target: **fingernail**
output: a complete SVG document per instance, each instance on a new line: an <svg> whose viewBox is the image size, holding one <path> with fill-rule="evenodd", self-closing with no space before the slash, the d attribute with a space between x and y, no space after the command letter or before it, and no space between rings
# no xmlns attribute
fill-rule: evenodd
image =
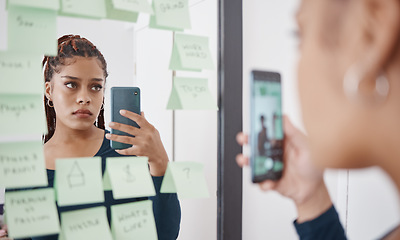
<svg viewBox="0 0 400 240"><path fill-rule="evenodd" d="M108 133L104 136L108 139L111 138L111 134Z"/></svg>
<svg viewBox="0 0 400 240"><path fill-rule="evenodd" d="M120 110L120 114L122 115L126 114L126 110Z"/></svg>
<svg viewBox="0 0 400 240"><path fill-rule="evenodd" d="M114 122L110 122L109 125L111 127L115 126L115 123Z"/></svg>

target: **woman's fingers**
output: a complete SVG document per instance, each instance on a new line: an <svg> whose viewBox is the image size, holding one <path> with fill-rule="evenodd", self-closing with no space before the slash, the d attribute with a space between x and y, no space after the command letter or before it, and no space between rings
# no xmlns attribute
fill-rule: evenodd
<svg viewBox="0 0 400 240"><path fill-rule="evenodd" d="M0 230L0 237L4 237L7 236L7 231L5 230Z"/></svg>
<svg viewBox="0 0 400 240"><path fill-rule="evenodd" d="M134 144L132 147L126 149L116 150L115 151L120 154L123 155L131 155L140 156L142 155L138 153L137 148Z"/></svg>
<svg viewBox="0 0 400 240"><path fill-rule="evenodd" d="M110 124L109 122L109 127L111 127L113 129L118 130L123 132L128 133L134 136L138 135L140 130L139 128L132 126L115 122L111 122Z"/></svg>
<svg viewBox="0 0 400 240"><path fill-rule="evenodd" d="M249 165L249 158L243 155L243 154L239 154L236 156L236 160L237 164L241 167L245 167L243 166Z"/></svg>
<svg viewBox="0 0 400 240"><path fill-rule="evenodd" d="M108 139L112 141L114 141L127 144L134 145L135 143L135 139L134 137L118 135L114 134L110 134L108 133L104 136Z"/></svg>
<svg viewBox="0 0 400 240"><path fill-rule="evenodd" d="M121 110L120 113L121 115L130 119L136 122L140 127L144 127L148 122L147 121L144 117L144 113L142 111L143 116L127 110Z"/></svg>
<svg viewBox="0 0 400 240"><path fill-rule="evenodd" d="M236 139L239 144L243 146L244 145L248 143L248 135L243 133L244 132L240 132L236 135Z"/></svg>
<svg viewBox="0 0 400 240"><path fill-rule="evenodd" d="M264 181L260 183L259 182L259 186L263 191L274 190L277 184L277 182L271 180L268 180Z"/></svg>

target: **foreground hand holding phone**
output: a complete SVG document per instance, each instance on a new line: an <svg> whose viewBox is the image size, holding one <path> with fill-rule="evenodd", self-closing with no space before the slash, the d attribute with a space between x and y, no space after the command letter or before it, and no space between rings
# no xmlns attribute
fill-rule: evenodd
<svg viewBox="0 0 400 240"><path fill-rule="evenodd" d="M284 149L284 168L282 177L279 181L266 180L258 184L263 191L274 190L278 192L282 195L292 199L295 203L298 213L298 217L297 222L299 223L316 218L332 206L332 203L323 179L323 170L313 165L311 161L306 137L299 129L295 128L286 115L284 118L284 132L285 136ZM249 157L242 154L237 154L236 161L241 168L249 164ZM248 144L248 136L240 132L237 136L237 140L240 145Z"/></svg>
<svg viewBox="0 0 400 240"><path fill-rule="evenodd" d="M133 145L129 148L120 150L116 150L119 154L126 155L147 156L149 159L150 172L152 176L163 176L166 170L168 162L168 156L162 143L160 135L156 128L146 120L143 111L141 115L125 110L121 110L120 113L123 116L132 120L138 124L140 128L138 128L128 125L115 122L112 122L108 125L113 129L128 133L133 136L124 136L113 134L106 134L106 138L110 140Z"/></svg>

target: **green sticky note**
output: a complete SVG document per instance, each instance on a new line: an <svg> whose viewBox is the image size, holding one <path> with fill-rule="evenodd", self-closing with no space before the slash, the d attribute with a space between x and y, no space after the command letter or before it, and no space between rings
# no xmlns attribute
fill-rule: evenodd
<svg viewBox="0 0 400 240"><path fill-rule="evenodd" d="M151 200L146 200L137 202L124 204L115 205L111 206L111 214L112 222L111 227L114 240L129 240L136 239L157 240L157 232L153 213L152 202Z"/></svg>
<svg viewBox="0 0 400 240"><path fill-rule="evenodd" d="M208 38L206 37L190 35L180 34L175 34L175 37L173 49L170 61L169 69L176 70L198 71L204 69L214 69L214 67L209 46Z"/></svg>
<svg viewBox="0 0 400 240"><path fill-rule="evenodd" d="M6 136L22 134L41 134L46 132L46 122L44 109L43 94L27 95L22 95L0 94L0 136Z"/></svg>
<svg viewBox="0 0 400 240"><path fill-rule="evenodd" d="M43 152L43 146L41 141L32 141L28 142L18 142L0 143L0 186L8 188L34 187L43 186L47 186L48 184L46 172L45 163Z"/></svg>
<svg viewBox="0 0 400 240"><path fill-rule="evenodd" d="M103 176L103 190L107 191L111 191L112 189L112 188L109 175L107 170L106 170Z"/></svg>
<svg viewBox="0 0 400 240"><path fill-rule="evenodd" d="M184 29L190 29L191 27L188 0L153 0L152 4L154 9L155 14L151 16L150 20L149 27L167 30L180 31Z"/></svg>
<svg viewBox="0 0 400 240"><path fill-rule="evenodd" d="M162 183L161 189L160 193L177 193L180 199L187 198L205 198L209 197L209 194L205 177L204 172L204 167L202 163L192 162L170 162L168 165L167 170Z"/></svg>
<svg viewBox="0 0 400 240"><path fill-rule="evenodd" d="M62 229L60 233L58 236L58 240L65 240L64 233L63 235Z"/></svg>
<svg viewBox="0 0 400 240"><path fill-rule="evenodd" d="M20 54L0 51L0 94L6 93L21 94L43 94L44 90L44 82L41 64L42 56L38 55Z"/></svg>
<svg viewBox="0 0 400 240"><path fill-rule="evenodd" d="M27 53L51 55L52 56L57 55L57 45L56 22L56 11L52 10L35 8L30 8L10 5L8 9L8 51L11 52L28 54Z"/></svg>
<svg viewBox="0 0 400 240"><path fill-rule="evenodd" d="M113 5L115 9L124 10L132 12L140 12L144 13L153 14L154 13L152 8L148 1L146 0L112 0Z"/></svg>
<svg viewBox="0 0 400 240"><path fill-rule="evenodd" d="M81 17L85 18L98 19L105 18L106 16L106 6L105 1L93 0L61 0L61 8L59 14L59 15L75 17Z"/></svg>
<svg viewBox="0 0 400 240"><path fill-rule="evenodd" d="M29 0L8 0L8 5L22 6L34 8L38 8L54 10L59 10L60 6L59 0L33 0L35 1Z"/></svg>
<svg viewBox="0 0 400 240"><path fill-rule="evenodd" d="M112 191L114 199L132 198L139 197L144 197L157 195L156 194L151 176L149 172L148 163L148 157L118 157L116 158L107 158L106 167L112 188Z"/></svg>
<svg viewBox="0 0 400 240"><path fill-rule="evenodd" d="M186 109L197 110L206 109L219 110L215 103L211 94L208 87L208 80L199 78L190 78L174 77L173 88L167 105L167 109Z"/></svg>
<svg viewBox="0 0 400 240"><path fill-rule="evenodd" d="M93 239L100 240L112 240L112 236L110 230L106 214L106 208L102 206L98 207L81 210L72 211L66 212L61 213L61 225L63 238L66 240Z"/></svg>
<svg viewBox="0 0 400 240"><path fill-rule="evenodd" d="M114 7L113 0L105 0L107 16L108 19L118 20L122 21L133 22L137 22L138 16L139 14L136 12L128 11L124 9L118 9Z"/></svg>
<svg viewBox="0 0 400 240"><path fill-rule="evenodd" d="M104 201L104 195L102 182L101 157L93 157L91 158L82 158L60 159L56 159L55 187L56 187L58 205L61 206L95 203Z"/></svg>
<svg viewBox="0 0 400 240"><path fill-rule="evenodd" d="M46 235L56 234L60 231L59 220L54 198L54 190L50 188L44 188L46 189L41 189L25 191L11 192L6 192L5 197L5 203L7 214L8 233L11 238L21 238L41 236Z"/></svg>

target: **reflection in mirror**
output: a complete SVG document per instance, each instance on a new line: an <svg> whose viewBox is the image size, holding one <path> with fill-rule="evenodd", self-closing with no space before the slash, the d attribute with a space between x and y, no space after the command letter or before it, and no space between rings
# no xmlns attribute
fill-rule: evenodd
<svg viewBox="0 0 400 240"><path fill-rule="evenodd" d="M216 71L217 27L217 2L209 0L187 2L186 6L190 13L190 20L191 30L185 30L185 34L206 37L211 69L186 72L169 69L170 60L174 46L174 34L171 25L162 27L163 19L171 20L168 24L175 24L166 14L160 14L156 20L156 24L149 27L150 15L140 13L136 23L120 21L81 18L87 13L81 9L78 17L69 15L74 8L62 10L67 16L58 16L41 20L33 18L32 26L38 26L41 21L47 24L44 33L49 34L52 22L57 24L53 36L59 36L58 47L53 49L51 40L42 50L40 41L31 46L26 37L18 39L18 34L14 31L16 42L10 41L10 26L0 25L0 43L1 53L23 54L25 59L34 54L33 60L26 64L27 70L23 74L18 70L10 73L9 78L17 77L22 83L5 94L34 94L39 97L42 88L45 94L32 104L28 102L28 95L15 101L2 108L2 112L13 111L16 119L7 118L9 122L1 122L0 149L11 140L22 148L21 141L33 148L28 151L15 151L1 155L1 172L7 167L20 171L14 177L24 178L27 168L10 162L27 159L33 163L44 160L47 176L47 182L38 184L26 182L21 185L7 186L5 210L9 211L9 227L3 226L11 237L22 237L37 236L32 239L41 239L40 235L52 235L56 240L58 234L65 239L76 239L87 236L91 232L80 230L96 223L109 223L113 228L100 233L106 239L125 237L123 231L129 229L139 238L150 239L157 233L159 239L212 239L216 236L216 159L217 152L216 99L217 75ZM140 108L146 114L120 113L123 117L136 122L141 128L128 128L124 125L111 122L112 107L110 88L119 86L140 88ZM119 189L132 189L145 170L137 171L139 167L126 161L116 162L106 167L106 157L145 156L156 193L152 194L147 191L132 191L129 196L123 194L113 195ZM172 94L174 77L191 80L190 86L179 90L177 96L181 103L191 102L183 111L167 110L167 104ZM62 221L49 228L31 225L26 222L16 224L19 217L40 219L40 212L46 212L53 216L57 209ZM42 54L45 54L43 71L45 84L32 80L23 92L21 87L27 80L27 76L39 76L38 70ZM56 201L62 201L64 206L49 204L49 193L41 190L29 190L47 184L56 190ZM21 14L13 3L6 8L5 0L0 0L1 18ZM16 197L21 207L27 207L26 199L38 199L29 205L30 212L13 214L13 204ZM124 150L113 150L109 140L130 144L134 146ZM45 11L39 4L25 8L26 19L36 12ZM109 133L113 128L131 134L123 138ZM165 172L170 173L172 181L165 182L164 192L160 193ZM47 132L44 146L36 146L42 132ZM25 158L38 151L44 151L44 158ZM3 107L11 98L0 92L0 99ZM164 11L155 7L164 2L153 0L154 11ZM143 206L136 204L147 198L153 201ZM177 195L199 198L192 200L178 199ZM22 109L33 113L16 111L14 106L26 106ZM17 45L29 46L21 52L17 51ZM97 162L87 159L94 156L102 157ZM208 19L203 18L211 9L214 13ZM88 208L94 211L87 215L83 211ZM42 108L33 106L43 106L46 113L45 120ZM2 205L4 194L1 190L0 199ZM4 84L6 80L0 76L0 84ZM64 170L56 175L55 168ZM28 68L38 63L33 71ZM103 179L99 174L98 169L102 169ZM17 1L22 5L27 1ZM10 14L10 9L18 12ZM169 166L169 162L178 164ZM154 215L154 221L148 217ZM28 126L26 130L20 126Z"/></svg>

